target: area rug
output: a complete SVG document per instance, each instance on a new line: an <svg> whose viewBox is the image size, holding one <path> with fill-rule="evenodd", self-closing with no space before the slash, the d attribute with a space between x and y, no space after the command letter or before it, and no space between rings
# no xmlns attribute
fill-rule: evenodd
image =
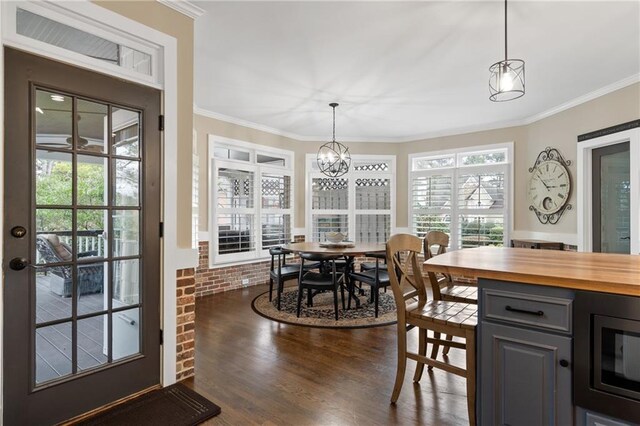
<svg viewBox="0 0 640 426"><path fill-rule="evenodd" d="M287 324L321 328L362 328L384 326L396 323L396 308L394 299L391 291L380 291L379 300L379 316L375 319L374 304L369 302L370 292L366 289L363 295L357 295L361 303L361 308L355 309L353 299L351 309L343 310L339 293L339 321L335 320L333 301L333 292L318 293L313 299L313 307L306 307L306 292L303 298L300 317L296 317L297 296L298 292L297 287L289 287L284 290L281 303L281 310L277 311L275 298L270 303L268 291L259 295L252 301L252 307L255 312L268 319ZM348 295L345 291L345 303Z"/></svg>
<svg viewBox="0 0 640 426"><path fill-rule="evenodd" d="M89 426L120 426L124 425L149 426L167 425L176 426L188 426L197 425L210 418L220 414L221 408L204 397L179 382L168 387L149 392L141 396L116 406L95 416L80 422L76 425Z"/></svg>

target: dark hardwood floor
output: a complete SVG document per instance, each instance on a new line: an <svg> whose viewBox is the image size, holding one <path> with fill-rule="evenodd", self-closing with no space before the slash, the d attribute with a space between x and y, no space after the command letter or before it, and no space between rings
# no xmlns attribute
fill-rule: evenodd
<svg viewBox="0 0 640 426"><path fill-rule="evenodd" d="M368 425L372 424L433 425L467 425L466 391L464 379L442 371L425 372L420 383L415 385L412 381L416 363L409 361L405 382L397 404L392 406L389 401L395 378L396 358L396 326L349 330L318 329L280 324L258 316L250 309L253 298L266 290L266 285L228 292L198 299L196 305L196 375L184 382L222 407L222 414L206 423L210 425L260 424L265 425ZM450 359L456 365L464 366L464 352L452 348ZM417 333L413 330L409 344L417 347Z"/></svg>

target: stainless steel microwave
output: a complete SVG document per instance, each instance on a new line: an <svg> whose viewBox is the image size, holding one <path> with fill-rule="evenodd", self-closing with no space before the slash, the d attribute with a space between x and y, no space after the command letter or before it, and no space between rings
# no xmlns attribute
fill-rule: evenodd
<svg viewBox="0 0 640 426"><path fill-rule="evenodd" d="M640 423L640 297L614 295L594 292L576 292L574 316L574 404L584 408L636 423Z"/></svg>

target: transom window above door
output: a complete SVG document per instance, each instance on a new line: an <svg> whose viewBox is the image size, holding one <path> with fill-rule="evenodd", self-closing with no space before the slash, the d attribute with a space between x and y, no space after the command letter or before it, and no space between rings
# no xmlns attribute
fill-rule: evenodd
<svg viewBox="0 0 640 426"><path fill-rule="evenodd" d="M291 242L291 233L293 217L293 152L211 136L209 142L211 181L209 194L210 198L210 255L211 266L232 262L244 261L267 257L269 248Z"/></svg>

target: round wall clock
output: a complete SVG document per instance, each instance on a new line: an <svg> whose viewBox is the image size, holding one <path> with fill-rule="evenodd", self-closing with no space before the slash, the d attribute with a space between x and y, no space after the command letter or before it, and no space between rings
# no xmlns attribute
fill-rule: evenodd
<svg viewBox="0 0 640 426"><path fill-rule="evenodd" d="M528 188L528 196L530 203L529 210L534 211L540 222L544 224L556 224L559 220L565 210L569 210L573 207L568 203L571 192L571 179L568 167L572 162L564 159L557 149L548 147L539 154L533 167L529 168L531 175Z"/></svg>

